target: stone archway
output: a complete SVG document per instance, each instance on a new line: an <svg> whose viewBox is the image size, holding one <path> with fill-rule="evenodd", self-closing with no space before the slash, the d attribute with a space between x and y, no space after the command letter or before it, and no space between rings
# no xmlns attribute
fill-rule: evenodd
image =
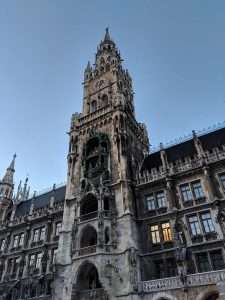
<svg viewBox="0 0 225 300"><path fill-rule="evenodd" d="M211 287L205 290L200 294L198 296L196 300L220 300L219 292L216 287Z"/></svg>
<svg viewBox="0 0 225 300"><path fill-rule="evenodd" d="M81 300L86 300L92 298L103 300L107 299L107 295L100 281L99 276L98 270L94 264L88 261L87 261L80 265L77 273L76 282L73 288L72 296L72 300L78 299Z"/></svg>
<svg viewBox="0 0 225 300"><path fill-rule="evenodd" d="M173 296L163 292L162 292L154 296L153 295L153 299L151 300L178 300Z"/></svg>

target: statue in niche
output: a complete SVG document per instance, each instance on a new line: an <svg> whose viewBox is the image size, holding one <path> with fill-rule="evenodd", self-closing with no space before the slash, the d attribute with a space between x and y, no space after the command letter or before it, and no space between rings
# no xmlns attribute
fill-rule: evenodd
<svg viewBox="0 0 225 300"><path fill-rule="evenodd" d="M133 247L129 249L128 258L129 263L130 267L130 281L133 286L133 290L136 291L137 291L138 287L138 283L137 266L137 252L135 248Z"/></svg>

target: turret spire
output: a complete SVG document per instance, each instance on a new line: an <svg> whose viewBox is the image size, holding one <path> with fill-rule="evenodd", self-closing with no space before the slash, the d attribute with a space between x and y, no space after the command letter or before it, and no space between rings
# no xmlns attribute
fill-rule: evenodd
<svg viewBox="0 0 225 300"><path fill-rule="evenodd" d="M107 26L105 34L104 41L111 41L111 40L108 27Z"/></svg>
<svg viewBox="0 0 225 300"><path fill-rule="evenodd" d="M15 170L15 164L16 154L14 154L13 158L9 166L6 171L5 175L2 180L2 183L5 183L9 185L13 185L13 177Z"/></svg>

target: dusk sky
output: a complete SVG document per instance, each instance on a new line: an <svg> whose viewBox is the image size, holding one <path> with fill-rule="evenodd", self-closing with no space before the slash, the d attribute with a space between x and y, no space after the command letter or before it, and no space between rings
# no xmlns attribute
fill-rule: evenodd
<svg viewBox="0 0 225 300"><path fill-rule="evenodd" d="M194 129L199 130L225 120L225 0L109 0L0 0L0 35L1 39L0 58L0 177L2 177L15 152L17 153L15 183L29 175L31 190L39 190L60 182L65 181L67 169L66 160L68 148L68 137L66 133L69 128L72 113L82 111L82 88L83 72L89 59L93 63L97 46L104 36L105 28L109 27L111 35L121 52L125 67L128 68L133 80L135 95L136 114L138 121L145 122L149 131L150 142L154 146L188 134Z"/></svg>

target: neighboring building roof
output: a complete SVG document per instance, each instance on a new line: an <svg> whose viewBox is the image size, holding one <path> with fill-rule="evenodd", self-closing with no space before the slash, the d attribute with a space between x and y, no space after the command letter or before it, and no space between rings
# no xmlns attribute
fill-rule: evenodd
<svg viewBox="0 0 225 300"><path fill-rule="evenodd" d="M179 159L182 159L186 157L190 157L196 155L197 153L195 148L193 139L189 138L189 139L183 142L173 145L164 148L165 153L166 152L168 163L172 163ZM218 129L204 134L198 135L198 137L202 144L203 149L206 150L210 150L225 144L225 127ZM144 160L142 166L141 170L147 169L149 170L153 168L156 168L162 165L162 163L160 157L160 150L157 151L152 153L147 156Z"/></svg>
<svg viewBox="0 0 225 300"><path fill-rule="evenodd" d="M20 216L25 215L29 213L32 202L34 203L34 209L43 208L48 206L50 202L51 197L54 196L55 200L54 201L55 203L59 202L64 201L65 197L66 186L65 185L56 189L39 195L34 198L24 201L18 204L16 211L15 216Z"/></svg>

